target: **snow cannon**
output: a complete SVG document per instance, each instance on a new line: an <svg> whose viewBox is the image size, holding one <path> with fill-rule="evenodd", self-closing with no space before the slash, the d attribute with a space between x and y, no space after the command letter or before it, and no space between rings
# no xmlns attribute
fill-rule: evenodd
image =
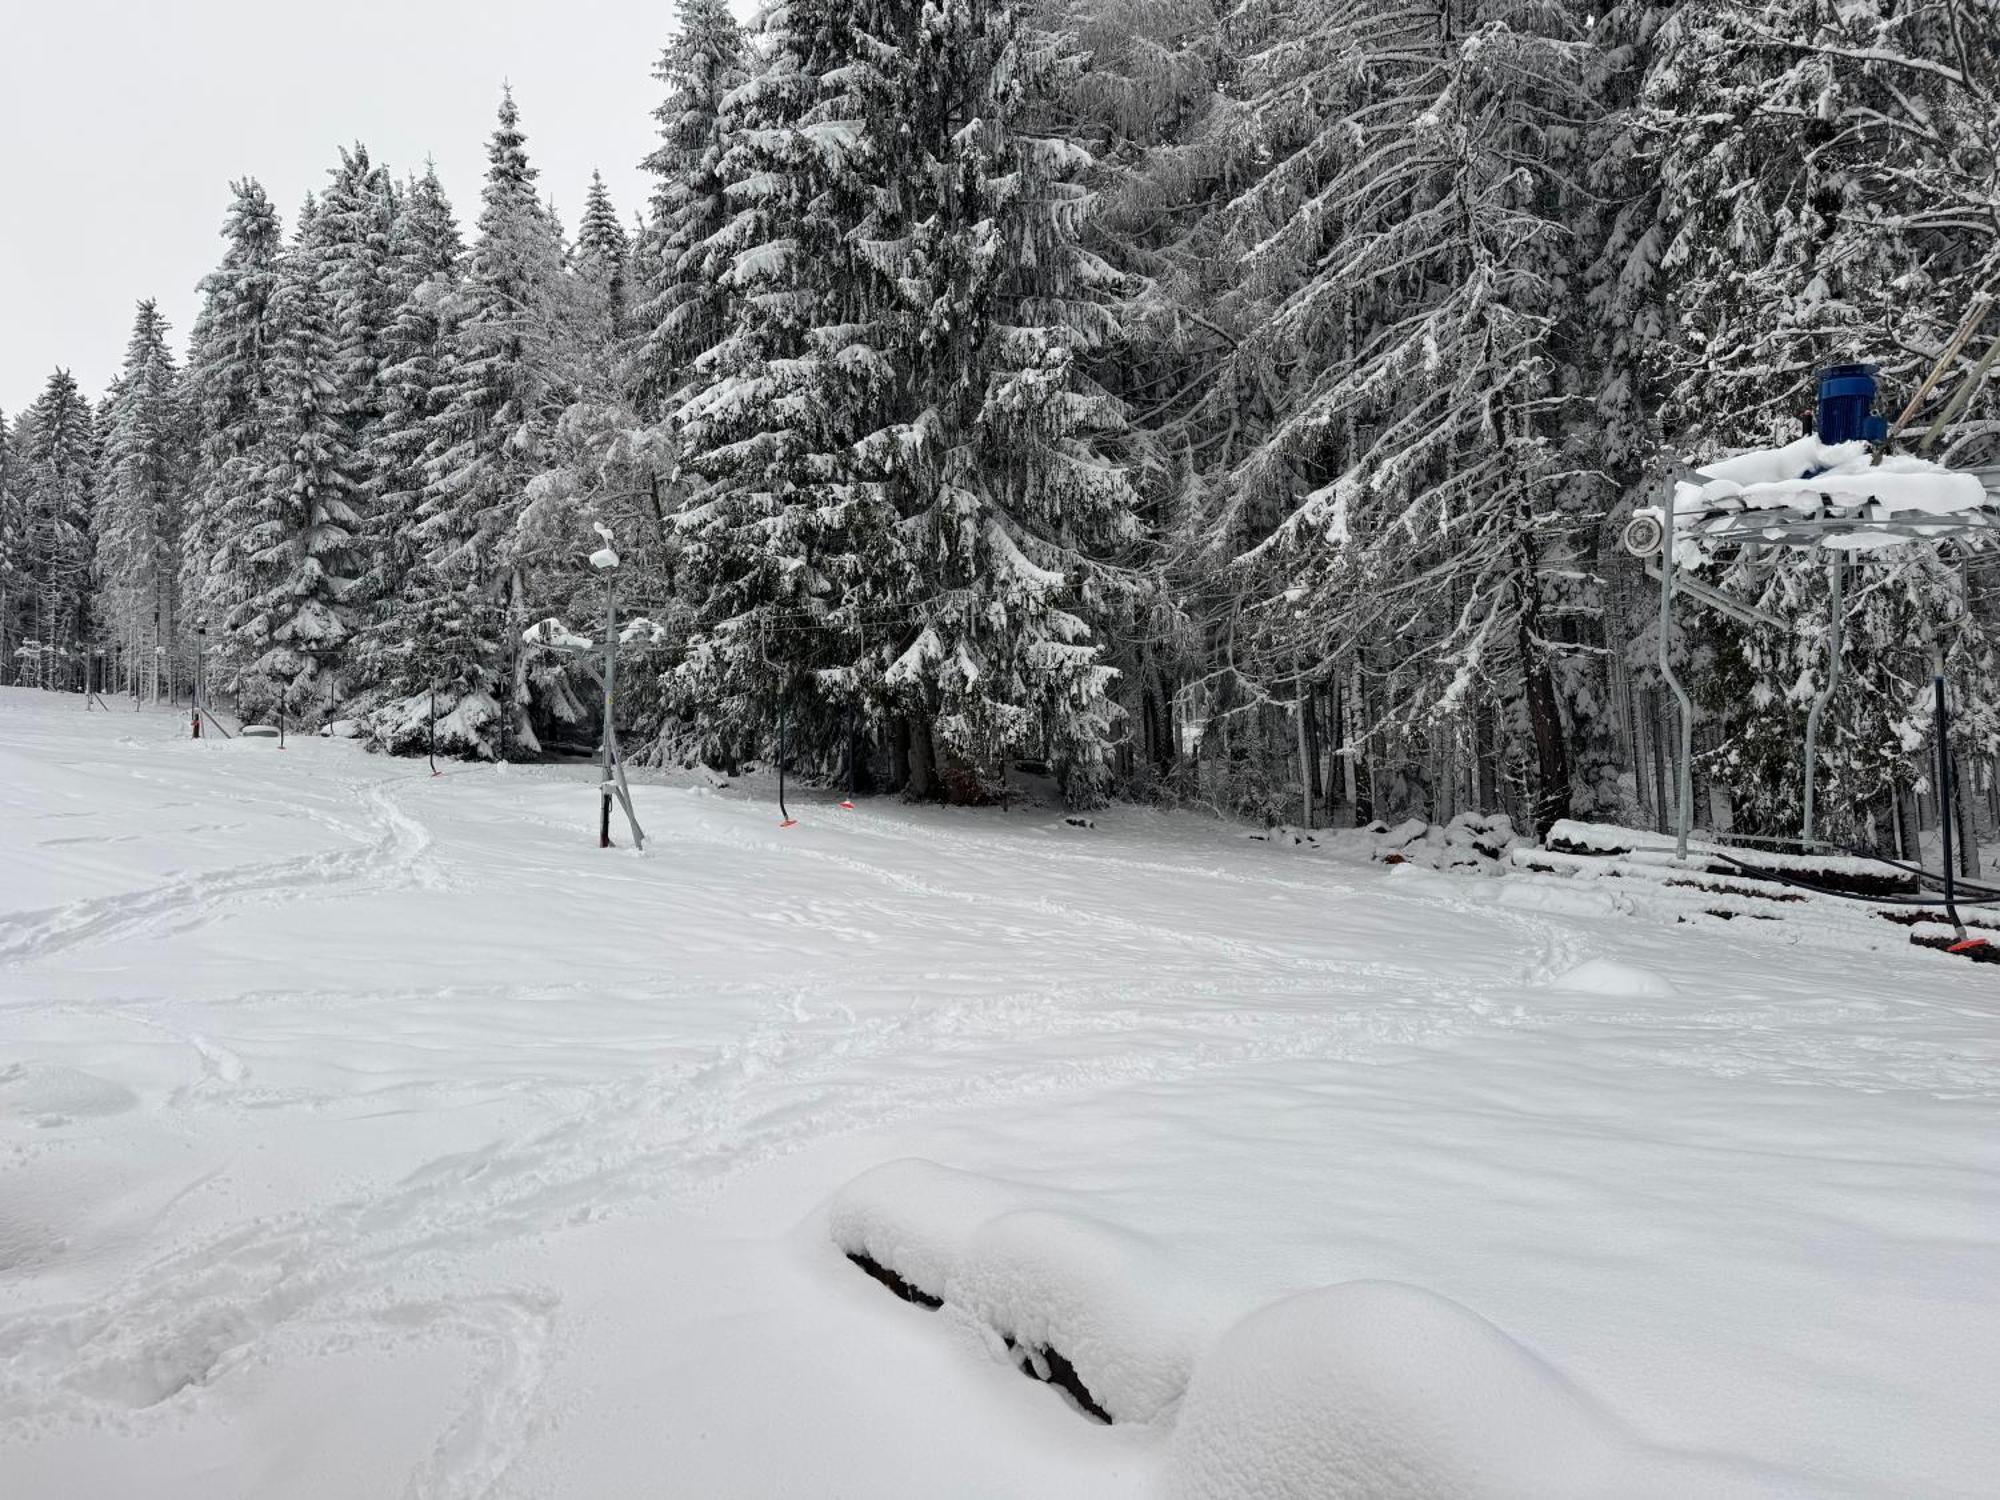
<svg viewBox="0 0 2000 1500"><path fill-rule="evenodd" d="M1833 445L1860 440L1878 444L1887 437L1887 421L1873 412L1877 389L1877 367L1858 363L1830 366L1819 374L1815 427L1816 434L1823 444Z"/></svg>

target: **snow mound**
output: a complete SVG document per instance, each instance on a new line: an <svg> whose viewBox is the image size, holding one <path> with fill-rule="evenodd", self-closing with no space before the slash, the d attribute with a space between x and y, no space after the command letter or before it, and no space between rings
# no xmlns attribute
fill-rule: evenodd
<svg viewBox="0 0 2000 1500"><path fill-rule="evenodd" d="M1167 1492L1177 1500L1315 1500L1360 1495L1373 1500L1430 1500L1434 1497L1659 1500L1672 1496L1768 1496L1783 1493L1758 1474L1639 1445L1553 1366L1459 1303L1404 1283L1357 1280L1285 1298L1244 1318L1202 1359L1185 1398L1172 1443Z"/></svg>
<svg viewBox="0 0 2000 1500"><path fill-rule="evenodd" d="M1518 840L1510 818L1504 814L1460 813L1444 825L1432 825L1412 818L1392 829L1380 831L1381 825L1370 825L1374 836L1373 858L1393 864L1414 864L1445 872L1491 875L1503 874L1503 863Z"/></svg>
<svg viewBox="0 0 2000 1500"><path fill-rule="evenodd" d="M981 1224L1030 1200L1033 1192L1024 1186L946 1167L924 1159L910 1158L881 1164L849 1183L834 1199L829 1216L829 1236L844 1253L864 1255L901 1276L909 1284L940 1299L957 1277L966 1247Z"/></svg>
<svg viewBox="0 0 2000 1500"><path fill-rule="evenodd" d="M911 1158L873 1168L837 1195L828 1218L831 1238L849 1257L863 1257L927 1298L950 1304L1036 1357L1070 1366L1092 1402L1115 1422L1154 1422L1168 1416L1184 1390L1198 1352L1229 1319L1209 1290L1191 1284L1158 1243L1075 1211L1068 1197Z"/></svg>
<svg viewBox="0 0 2000 1500"><path fill-rule="evenodd" d="M1663 976L1645 969L1608 959L1590 959L1553 978L1550 987L1558 991L1612 996L1624 998L1665 998L1677 993L1675 986Z"/></svg>
<svg viewBox="0 0 2000 1500"><path fill-rule="evenodd" d="M67 1124L77 1119L116 1115L136 1107L140 1100L130 1089L112 1080L61 1065L33 1065L21 1063L0 1069L0 1116L14 1116L44 1126Z"/></svg>
<svg viewBox="0 0 2000 1500"><path fill-rule="evenodd" d="M1024 1209L1002 1215L980 1226L945 1297L1002 1334L1031 1349L1058 1351L1068 1360L1099 1406L1116 1421L1152 1422L1164 1415L1183 1393L1200 1346L1201 1319L1191 1317L1172 1261L1155 1242L1094 1219L1058 1211Z"/></svg>
<svg viewBox="0 0 2000 1500"><path fill-rule="evenodd" d="M1283 847L1358 852L1374 862L1464 874L1498 875L1519 839L1507 814L1460 813L1447 824L1434 825L1413 817L1392 828L1379 820L1359 828L1306 829L1286 823L1247 834L1247 838Z"/></svg>

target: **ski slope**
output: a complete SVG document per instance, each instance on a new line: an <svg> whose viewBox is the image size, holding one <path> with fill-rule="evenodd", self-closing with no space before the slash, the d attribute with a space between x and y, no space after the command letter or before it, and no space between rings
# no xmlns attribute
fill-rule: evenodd
<svg viewBox="0 0 2000 1500"><path fill-rule="evenodd" d="M452 767L442 776L332 740L189 742L180 719L4 689L0 698L0 1471L6 1497L1123 1496L1326 1493L1333 1474L1372 1494L1556 1492L1552 1473L1601 1492L1986 1496L2000 1469L2000 1000L1991 971L1909 948L1901 932L1673 921L1539 874L1460 878L1251 841L1212 822L1122 808L1075 829L1052 810L955 812L797 796L785 831L766 787L636 779L649 853L597 851L590 769ZM1106 1427L1011 1367L999 1331L1063 1345L1122 1420ZM865 1243L948 1285L939 1311L896 1300L841 1254Z"/></svg>

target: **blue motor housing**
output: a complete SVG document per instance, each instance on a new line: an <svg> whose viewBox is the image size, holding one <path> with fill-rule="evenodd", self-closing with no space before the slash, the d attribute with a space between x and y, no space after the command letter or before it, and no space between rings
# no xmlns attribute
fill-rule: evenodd
<svg viewBox="0 0 2000 1500"><path fill-rule="evenodd" d="M1823 443L1836 444L1860 440L1879 441L1886 436L1886 420L1874 414L1873 407L1877 392L1877 367L1866 364L1843 364L1826 368L1819 376L1815 426L1817 435Z"/></svg>

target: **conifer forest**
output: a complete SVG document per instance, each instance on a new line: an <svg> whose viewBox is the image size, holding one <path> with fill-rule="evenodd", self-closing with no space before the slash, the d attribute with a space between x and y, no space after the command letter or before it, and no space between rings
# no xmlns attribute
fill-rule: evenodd
<svg viewBox="0 0 2000 1500"><path fill-rule="evenodd" d="M1655 588L1619 533L1686 464L1799 437L1824 366L1871 362L1894 411L2000 288L2000 4L1956 0L782 0L745 26L722 0L686 0L661 23L656 137L645 204L537 175L531 102L500 91L477 192L346 145L316 183L217 182L218 256L186 330L139 301L120 375L100 394L58 369L0 420L0 682L185 704L195 692L240 717L356 735L381 751L507 761L595 744L602 701L557 637L619 630L618 735L635 764L770 764L856 790L967 804L1004 798L1009 776L1049 775L1075 807L1128 798L1307 825L1506 812L1525 831L1564 817L1665 826L1681 753L1660 675ZM1821 732L1824 817L1846 839L1906 847L1928 819L1931 632L1947 654L1962 818L1990 835L2000 803L2000 591L1977 550L1917 543L1872 558L1847 589L1845 674ZM1702 809L1751 832L1791 833L1802 795L1798 742L1822 672L1828 576L1804 553L1749 548L1707 576L1790 626L1777 631L1688 610L1669 646L1699 704L1690 766ZM2000 390L1982 385L1931 436L1930 457L1961 468L2000 462ZM1963 373L1986 351L1992 321L1951 362Z"/></svg>

